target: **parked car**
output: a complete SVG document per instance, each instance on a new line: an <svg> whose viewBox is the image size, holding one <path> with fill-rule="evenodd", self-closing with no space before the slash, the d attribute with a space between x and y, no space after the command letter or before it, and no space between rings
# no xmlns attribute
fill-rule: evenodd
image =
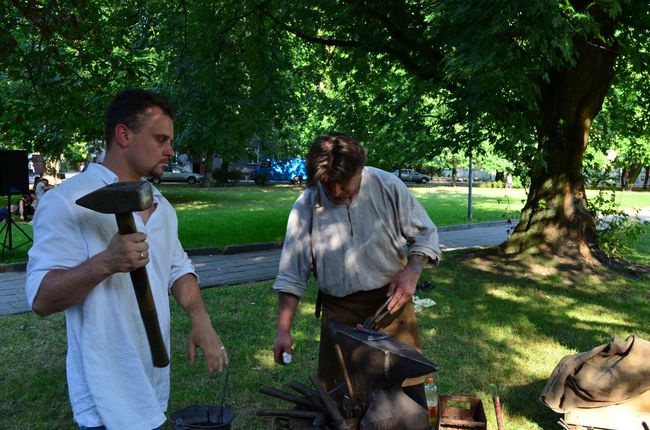
<svg viewBox="0 0 650 430"><path fill-rule="evenodd" d="M280 181L288 181L296 185L300 185L307 179L306 166L306 161L301 158L293 158L285 160L271 159L266 159L261 162L255 171L251 176L257 185L265 185L269 180Z"/></svg>
<svg viewBox="0 0 650 430"><path fill-rule="evenodd" d="M399 170L396 170L391 173L397 176L405 182L413 182L426 183L430 181L430 177L427 175L419 173L412 169L403 169Z"/></svg>
<svg viewBox="0 0 650 430"><path fill-rule="evenodd" d="M156 178L152 178L151 182L155 183L166 182L187 182L188 184L192 184L203 181L203 176L199 174L191 172L186 172L182 170L179 166L175 165L167 165L164 169L162 175L160 179Z"/></svg>

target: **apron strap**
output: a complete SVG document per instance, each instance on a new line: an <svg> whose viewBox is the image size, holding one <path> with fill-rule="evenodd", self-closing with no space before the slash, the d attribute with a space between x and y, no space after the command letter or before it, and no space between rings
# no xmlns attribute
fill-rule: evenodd
<svg viewBox="0 0 650 430"><path fill-rule="evenodd" d="M314 315L316 318L320 318L322 306L322 295L321 290L318 290L316 300L315 310Z"/></svg>

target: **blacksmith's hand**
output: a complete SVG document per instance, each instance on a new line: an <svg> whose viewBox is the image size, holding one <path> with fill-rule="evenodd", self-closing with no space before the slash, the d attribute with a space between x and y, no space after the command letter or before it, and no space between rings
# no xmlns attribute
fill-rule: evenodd
<svg viewBox="0 0 650 430"><path fill-rule="evenodd" d="M290 331L284 330L278 330L275 340L273 344L274 361L279 364L285 364L283 360L282 354L285 353L292 354L292 346L293 342L292 337Z"/></svg>
<svg viewBox="0 0 650 430"><path fill-rule="evenodd" d="M223 372L229 361L227 351L220 338L217 334L212 325L209 318L206 313L206 318L200 318L198 321L192 320L192 329L189 335L188 346L188 354L190 366L194 364L196 347L200 347L204 351L208 373L212 375L218 372Z"/></svg>
<svg viewBox="0 0 650 430"><path fill-rule="evenodd" d="M394 314L400 310L412 297L416 290L420 275L428 259L426 256L415 254L409 256L407 265L404 269L396 274L389 285L388 296L392 295L392 298L388 305L389 314Z"/></svg>
<svg viewBox="0 0 650 430"><path fill-rule="evenodd" d="M415 291L420 274L414 271L407 266L407 267L395 275L389 286L389 294L392 294L392 298L387 307L391 315L394 314L400 310L411 298Z"/></svg>

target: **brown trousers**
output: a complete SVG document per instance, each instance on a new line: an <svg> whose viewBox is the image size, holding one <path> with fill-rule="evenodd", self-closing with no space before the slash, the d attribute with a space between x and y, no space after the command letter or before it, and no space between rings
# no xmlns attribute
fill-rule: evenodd
<svg viewBox="0 0 650 430"><path fill-rule="evenodd" d="M359 292L340 298L320 293L322 309L318 375L328 391L345 381L337 358L333 341L327 329L327 324L330 320L349 325L361 324L379 308L387 299L388 285L376 290ZM385 333L399 341L414 347L421 351L419 332L412 301L408 301L395 315L388 315L380 322L378 331ZM424 383L424 376L405 380L403 385L405 387Z"/></svg>

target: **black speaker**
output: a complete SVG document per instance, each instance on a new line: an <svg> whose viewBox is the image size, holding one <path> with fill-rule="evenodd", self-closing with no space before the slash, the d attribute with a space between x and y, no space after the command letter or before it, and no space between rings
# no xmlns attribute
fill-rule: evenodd
<svg viewBox="0 0 650 430"><path fill-rule="evenodd" d="M18 195L27 194L29 190L28 159L27 151L21 150L0 150L0 195Z"/></svg>

